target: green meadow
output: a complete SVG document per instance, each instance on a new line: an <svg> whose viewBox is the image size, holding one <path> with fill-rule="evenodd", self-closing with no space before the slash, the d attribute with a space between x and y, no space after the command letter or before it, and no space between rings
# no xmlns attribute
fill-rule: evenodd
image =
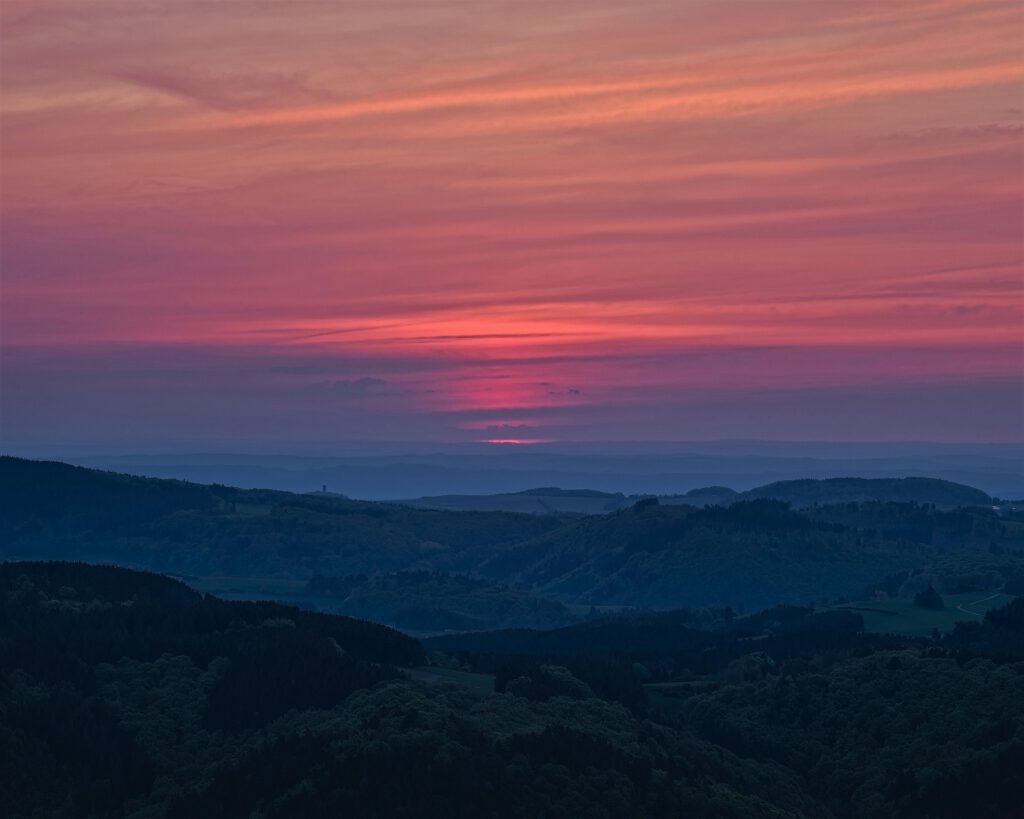
<svg viewBox="0 0 1024 819"><path fill-rule="evenodd" d="M935 629L944 632L952 630L955 623L961 621L980 621L987 610L1005 605L1013 599L1010 595L987 592L970 592L957 594L942 595L946 607L940 611L916 607L911 599L892 599L884 601L871 600L854 602L835 607L856 611L863 617L866 631L877 633L893 633L911 636L927 636Z"/></svg>

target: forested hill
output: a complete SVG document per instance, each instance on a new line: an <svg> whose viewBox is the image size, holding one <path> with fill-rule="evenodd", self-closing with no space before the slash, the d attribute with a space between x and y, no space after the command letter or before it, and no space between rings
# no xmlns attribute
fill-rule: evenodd
<svg viewBox="0 0 1024 819"><path fill-rule="evenodd" d="M557 529L564 521L558 518L493 512L450 512L267 490L250 490L124 475L48 462L0 456L0 558L67 558L110 562L183 574L280 575L306 578L314 574L348 574L398 570L422 564L441 568L458 561L460 553L470 548L487 551Z"/></svg>
<svg viewBox="0 0 1024 819"><path fill-rule="evenodd" d="M768 499L785 501L796 507L856 502L882 502L931 504L944 508L990 505L995 501L984 492L966 485L938 479L918 477L874 479L858 478L804 479L775 482L740 494L739 500Z"/></svg>
<svg viewBox="0 0 1024 819"><path fill-rule="evenodd" d="M422 640L428 650L451 652L466 651L495 655L558 656L617 656L644 662L671 657L673 661L692 670L702 665L723 665L733 658L749 652L755 647L781 659L780 647L788 641L800 641L806 651L838 648L851 644L848 639L860 635L864 627L861 616L855 612L841 609L819 612L804 607L780 606L739 618L729 609L676 610L665 612L624 612L557 629L516 629L436 636Z"/></svg>
<svg viewBox="0 0 1024 819"><path fill-rule="evenodd" d="M738 619L726 610L629 616L551 632L502 633L431 641L431 666L403 668L426 660L418 642L378 625L270 604L229 602L198 594L173 579L123 569L70 563L4 563L0 573L0 815L14 819L186 819L255 816L273 818L356 816L372 819L426 819L430 817L524 819L723 817L727 819L956 819L973 815L1002 819L1019 816L1024 740L1024 598L939 638L865 635L856 613L785 607Z"/></svg>
<svg viewBox="0 0 1024 819"><path fill-rule="evenodd" d="M970 506L989 506L995 501L984 492L973 487L944 480L920 477L903 478L845 478L789 480L772 483L743 492L720 486L711 486L692 490L682 495L666 495L659 498L663 504L702 506L707 505L728 505L737 501L763 499L780 500L798 507L856 502L910 503L927 504L946 509ZM642 496L629 496L585 490L566 490L554 488L539 488L516 493L481 495L449 495L414 499L399 502L416 507L458 510L500 510L543 514L564 513L597 515L609 513L636 503Z"/></svg>
<svg viewBox="0 0 1024 819"><path fill-rule="evenodd" d="M0 562L0 594L10 605L0 611L0 634L31 631L27 654L19 658L22 665L32 666L31 644L45 645L51 651L66 653L66 673L73 674L76 659L110 663L124 656L153 660L165 653L183 653L203 661L249 648L262 654L266 672L299 645L289 645L294 635L304 635L300 643L319 640L351 661L409 666L424 660L419 642L386 626L347 617L310 612L272 602L226 601L196 592L180 581L161 575L116 567L59 561L31 562ZM0 649L9 663L17 645L5 642Z"/></svg>
<svg viewBox="0 0 1024 819"><path fill-rule="evenodd" d="M187 576L196 587L235 598L272 597L287 602L372 618L415 631L563 625L591 605L660 608L731 606L749 611L781 603L803 604L856 595L888 578L930 567L941 557L987 554L1016 558L1024 556L1024 522L1017 513L978 505L950 511L915 502L852 501L798 508L774 499L739 500L723 506L668 505L650 497L608 514L581 517L422 509L322 495L305 495L134 477L45 462L0 457L0 559L68 559L117 564ZM1004 573L990 589L996 592L1011 575Z"/></svg>
<svg viewBox="0 0 1024 819"><path fill-rule="evenodd" d="M623 707L591 695L548 701L411 682L394 666L424 661L416 642L375 626L266 605L232 603L200 597L172 580L119 569L63 563L0 563L0 815L7 817L103 818L265 816L280 819L311 816L410 817L531 817L716 815L752 819L763 816L826 816L819 802L802 792L796 775L759 762L750 764L685 731L648 722Z"/></svg>
<svg viewBox="0 0 1024 819"><path fill-rule="evenodd" d="M635 605L657 608L724 605L760 608L780 602L800 602L827 598L860 588L876 577L920 565L928 559L924 545L890 540L857 529L810 518L777 501L747 501L724 507L697 508L646 503L603 517L590 517L502 552L482 564L479 570L489 576L503 578L565 602Z"/></svg>

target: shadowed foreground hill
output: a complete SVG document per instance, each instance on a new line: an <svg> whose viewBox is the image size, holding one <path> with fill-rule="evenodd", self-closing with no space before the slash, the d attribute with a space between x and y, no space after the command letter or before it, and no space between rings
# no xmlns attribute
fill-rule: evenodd
<svg viewBox="0 0 1024 819"><path fill-rule="evenodd" d="M422 648L412 639L372 624L264 603L227 602L199 595L172 579L120 569L65 563L6 563L0 570L0 813L12 819L176 819L212 817L490 817L522 819L725 817L729 819L837 819L983 816L1000 819L1019 815L1024 724L1024 598L939 641L859 636L854 615L783 608L733 621L726 612L676 613L564 631L556 639L508 646L542 653L590 643L577 657L514 656L495 672L493 691L407 680L401 666L423 662ZM660 705L652 708L640 680L655 671L675 676L696 656L707 658L706 668L656 687ZM657 637L636 645L645 664L618 657L638 625ZM437 658L449 670L466 651ZM705 644L695 652L680 651L679 625L686 645Z"/></svg>
<svg viewBox="0 0 1024 819"><path fill-rule="evenodd" d="M66 563L0 563L0 814L9 817L293 817L346 815L365 817L528 817L716 815L741 818L827 815L792 774L769 764L748 763L687 732L645 721L619 705L593 697L541 702L506 694L481 697L466 690L406 682L395 665L422 662L422 650L414 641L378 626L266 604L231 603L197 595L173 580L125 570Z"/></svg>
<svg viewBox="0 0 1024 819"><path fill-rule="evenodd" d="M195 592L180 581L160 575L115 567L66 562L0 562L0 588L11 605L0 613L4 627L34 636L31 640L47 651L65 650L69 675L76 657L89 661L114 661L126 655L152 659L166 652L182 652L204 661L220 653L229 653L249 628L288 626L282 634L300 633L314 635L330 643L339 657L356 658L365 662L414 665L424 658L418 641L385 626L353 618L315 613L271 602L225 601ZM5 657L10 661L11 646L4 644Z"/></svg>

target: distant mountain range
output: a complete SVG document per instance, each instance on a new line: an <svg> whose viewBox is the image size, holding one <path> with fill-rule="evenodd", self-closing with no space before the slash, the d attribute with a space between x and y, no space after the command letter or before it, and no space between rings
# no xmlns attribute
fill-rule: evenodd
<svg viewBox="0 0 1024 819"><path fill-rule="evenodd" d="M45 457L118 472L253 488L306 492L323 489L355 498L381 500L467 494L511 494L536 486L584 487L611 494L640 495L682 495L709 485L725 486L741 492L779 481L808 478L822 479L839 477L892 478L916 475L963 483L1004 499L1024 498L1024 443L1006 443L693 441L689 442L558 443L527 445L322 442L279 445L250 442L243 454L227 448L199 450L176 446L170 451L111 454L63 451L59 446L43 451L8 452L33 457Z"/></svg>
<svg viewBox="0 0 1024 819"><path fill-rule="evenodd" d="M853 502L910 502L930 504L943 508L990 505L996 501L983 491L969 486L932 478L911 477L870 479L860 478L805 479L776 482L742 492L721 486L698 488L681 495L657 496L662 503L698 506L711 505L727 505L741 500L768 499L784 501L796 507ZM556 488L538 488L520 492L489 495L450 495L418 498L396 502L415 507L467 511L503 511L536 514L603 514L630 506L643 497L589 490L567 490Z"/></svg>

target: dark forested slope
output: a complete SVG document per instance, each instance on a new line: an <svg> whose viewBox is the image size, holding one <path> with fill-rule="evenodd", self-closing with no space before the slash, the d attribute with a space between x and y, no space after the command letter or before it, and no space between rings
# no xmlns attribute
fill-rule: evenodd
<svg viewBox="0 0 1024 819"><path fill-rule="evenodd" d="M749 501L722 507L696 508L645 503L604 517L588 518L496 555L481 566L480 571L495 578L505 578L567 602L665 607L727 605L759 608L776 603L826 599L861 587L880 575L916 566L927 559L924 548L913 542L891 540L852 527L815 520L775 501Z"/></svg>
<svg viewBox="0 0 1024 819"><path fill-rule="evenodd" d="M373 624L266 604L228 602L198 595L175 580L127 570L67 563L6 563L0 567L0 813L13 818L269 817L578 817L816 817L838 819L984 816L1005 819L1019 815L1024 734L1024 598L938 641L860 636L855 615L784 607L737 619L722 611L630 616L561 630L556 638L493 634L490 647L536 654L507 653L495 664L494 693L408 680L401 666L424 662L421 646L409 638ZM434 641L431 648L451 650L442 662L494 662L496 658ZM659 672L680 682L640 685Z"/></svg>
<svg viewBox="0 0 1024 819"><path fill-rule="evenodd" d="M801 773L810 790L840 816L889 817L1011 817L1018 814L1024 789L1024 664L928 652L902 650L852 657L826 670L793 676L782 675L693 697L682 706L677 723L696 729L702 736L748 759L776 762Z"/></svg>
<svg viewBox="0 0 1024 819"><path fill-rule="evenodd" d="M459 554L470 547L484 551L556 529L562 522L558 518L491 512L449 512L263 490L244 490L114 474L56 463L1 457L0 462L0 557L100 560L172 572L198 574L281 575L306 578L315 573L338 574L400 570L424 562L434 567L457 561Z"/></svg>
<svg viewBox="0 0 1024 819"><path fill-rule="evenodd" d="M827 815L792 774L772 764L742 760L685 730L652 723L595 696L540 701L508 694L481 697L459 688L426 686L405 680L396 666L423 661L417 643L379 626L267 604L230 603L197 595L173 580L125 570L76 564L0 563L0 815L11 817L196 817L251 816L472 817L677 816L682 814L739 817Z"/></svg>
<svg viewBox="0 0 1024 819"><path fill-rule="evenodd" d="M351 614L416 632L471 631L511 627L556 628L577 620L563 604L495 583L465 575L423 571L404 571L372 576L360 575L340 577L314 576L306 585L305 593L321 607L332 607Z"/></svg>

